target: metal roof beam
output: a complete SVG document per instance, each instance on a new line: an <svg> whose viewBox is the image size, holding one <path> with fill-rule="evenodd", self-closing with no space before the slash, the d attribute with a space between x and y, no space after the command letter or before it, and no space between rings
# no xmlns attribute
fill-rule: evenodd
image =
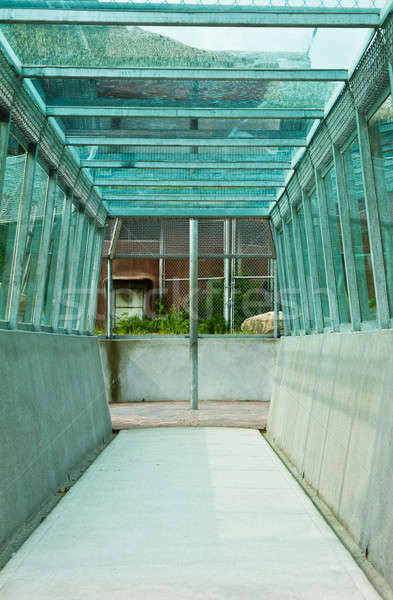
<svg viewBox="0 0 393 600"><path fill-rule="evenodd" d="M47 115L55 117L129 117L133 118L142 117L165 118L224 118L231 119L235 118L260 119L323 119L325 110L316 108L307 108L303 109L289 108L177 108L167 107L159 108L123 106L54 106L47 106Z"/></svg>
<svg viewBox="0 0 393 600"><path fill-rule="evenodd" d="M238 69L224 68L220 69L206 68L123 68L107 67L93 68L69 66L23 66L21 74L23 78L39 78L62 79L66 78L77 79L103 79L130 80L134 79L185 80L192 80L258 81L348 81L348 71L344 69L291 69L287 68L271 69L262 68L244 69Z"/></svg>
<svg viewBox="0 0 393 600"><path fill-rule="evenodd" d="M381 13L377 8L356 8L296 7L228 6L181 4L161 4L139 4L131 8L127 7L120 9L118 5L108 5L95 9L91 8L77 9L34 8L0 7L0 23L21 23L77 25L137 26L154 25L232 27L365 27L378 27Z"/></svg>
<svg viewBox="0 0 393 600"><path fill-rule="evenodd" d="M231 202L244 203L270 204L276 200L276 194L262 195L255 194L251 196L246 194L235 196L226 195L207 197L203 197L197 194L182 195L177 197L169 194L167 195L159 193L154 196L148 196L128 194L103 194L103 201L122 202L139 202L144 204L149 202L155 206L160 206L165 200L165 204L170 203L178 204L180 202L185 202L212 203L219 204Z"/></svg>
<svg viewBox="0 0 393 600"><path fill-rule="evenodd" d="M280 188L285 186L284 180L280 181L264 182L240 180L203 180L179 179L169 180L129 179L120 179L103 178L94 180L94 185L101 187L154 187L176 188L181 187L187 188L189 187L212 188L250 188L273 189Z"/></svg>
<svg viewBox="0 0 393 600"><path fill-rule="evenodd" d="M290 161L245 161L227 162L187 161L131 161L129 160L81 159L81 168L98 169L150 169L214 169L219 170L223 169L250 170L289 170L293 167Z"/></svg>
<svg viewBox="0 0 393 600"><path fill-rule="evenodd" d="M192 147L306 147L307 143L306 138L258 138L254 137L236 138L150 138L95 136L72 136L66 136L65 145L72 146L152 146L165 147L169 146Z"/></svg>
<svg viewBox="0 0 393 600"><path fill-rule="evenodd" d="M136 216L152 216L156 217L173 216L208 216L212 217L225 216L236 216L240 217L253 216L269 216L269 207L251 207L247 206L241 207L191 207L184 205L180 205L176 207L123 207L111 206L111 204L106 205L109 216L123 216L127 217Z"/></svg>

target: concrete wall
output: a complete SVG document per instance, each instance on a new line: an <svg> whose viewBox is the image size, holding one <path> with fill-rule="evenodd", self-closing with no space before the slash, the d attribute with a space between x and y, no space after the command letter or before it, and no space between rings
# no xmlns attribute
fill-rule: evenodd
<svg viewBox="0 0 393 600"><path fill-rule="evenodd" d="M282 338L278 356L276 380L268 425L268 434L271 441L284 452L320 497L332 510L373 564L389 583L393 585L393 342L393 330L356 333L315 335L304 337Z"/></svg>
<svg viewBox="0 0 393 600"><path fill-rule="evenodd" d="M104 370L104 374L111 402L144 401L188 401L190 392L189 340L182 338L162 338L144 339L104 340L100 341ZM223 338L200 338L199 346L200 400L270 400L272 389L277 343L275 339L221 337Z"/></svg>
<svg viewBox="0 0 393 600"><path fill-rule="evenodd" d="M111 427L103 379L97 339L92 338L27 332L0 331L0 543L0 547L26 520L30 518L67 478L67 474L91 453L98 449L111 434Z"/></svg>

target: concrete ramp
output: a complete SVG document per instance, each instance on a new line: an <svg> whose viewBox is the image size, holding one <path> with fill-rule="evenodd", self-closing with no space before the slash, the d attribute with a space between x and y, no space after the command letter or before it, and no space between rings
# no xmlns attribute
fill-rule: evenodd
<svg viewBox="0 0 393 600"><path fill-rule="evenodd" d="M375 600L379 597L351 557L260 434L255 430L216 428L167 428L123 431L117 436L8 564L0 575L0 600L312 600Z"/></svg>

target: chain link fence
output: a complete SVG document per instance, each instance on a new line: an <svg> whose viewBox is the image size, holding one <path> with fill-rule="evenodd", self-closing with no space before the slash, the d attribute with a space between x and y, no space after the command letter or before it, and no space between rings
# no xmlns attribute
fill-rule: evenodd
<svg viewBox="0 0 393 600"><path fill-rule="evenodd" d="M113 299L111 303L113 313L114 333L118 335L165 334L189 334L189 218L164 218L126 217L118 223L119 231L113 250L112 274ZM244 325L247 319L271 312L274 308L274 248L268 219L256 217L241 218L200 218L198 241L198 306L200 334L258 333ZM116 228L113 220L107 223L103 257L107 256ZM102 288L105 282L105 273L103 268Z"/></svg>

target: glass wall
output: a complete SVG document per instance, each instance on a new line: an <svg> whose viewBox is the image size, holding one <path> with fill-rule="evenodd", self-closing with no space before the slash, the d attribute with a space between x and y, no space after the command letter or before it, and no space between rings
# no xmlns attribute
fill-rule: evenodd
<svg viewBox="0 0 393 600"><path fill-rule="evenodd" d="M348 195L351 230L360 304L361 318L362 322L375 321L377 309L370 249L369 234L367 220L358 140L356 138L350 145L344 154L344 161L347 193Z"/></svg>
<svg viewBox="0 0 393 600"><path fill-rule="evenodd" d="M336 176L334 168L331 168L325 176L324 181L327 203L329 223L330 236L332 247L333 259L338 301L340 323L346 323L350 322L348 292L343 249L341 224L337 192Z"/></svg>
<svg viewBox="0 0 393 600"><path fill-rule="evenodd" d="M7 155L6 160L3 190L0 202L0 320L6 319L7 315L7 302L14 249L14 245L18 223L20 219L19 210L19 203L22 190L24 173L27 154L26 149L22 147L14 135L10 135Z"/></svg>
<svg viewBox="0 0 393 600"><path fill-rule="evenodd" d="M311 277L310 267L307 242L305 229L304 218L304 209L301 203L298 208L298 220L300 232L301 245L303 260L306 284L307 297L309 309L311 330L316 330L314 304L312 300L313 296L312 290Z"/></svg>
<svg viewBox="0 0 393 600"><path fill-rule="evenodd" d="M322 239L320 226L320 222L318 202L316 189L310 196L313 231L315 241L316 255L316 262L318 275L319 285L318 293L321 301L324 327L330 327L330 315L325 268Z"/></svg>
<svg viewBox="0 0 393 600"><path fill-rule="evenodd" d="M301 304L300 289L299 279L294 240L292 228L292 222L290 222L287 227L289 242L290 252L289 261L289 265L292 270L295 288L291 290L291 301L292 313L293 319L296 319L301 330L304 330L304 321L302 308ZM294 325L292 322L292 328Z"/></svg>
<svg viewBox="0 0 393 600"><path fill-rule="evenodd" d="M37 282L37 270L44 219L48 181L48 175L42 167L37 162L36 166L33 186L32 199L30 210L30 219L22 265L22 281L18 322L32 323L35 294Z"/></svg>
<svg viewBox="0 0 393 600"><path fill-rule="evenodd" d="M393 317L393 114L392 97L391 94L376 112L369 122L370 140L375 180L377 192L380 223L384 256L384 260L390 312L390 316Z"/></svg>

